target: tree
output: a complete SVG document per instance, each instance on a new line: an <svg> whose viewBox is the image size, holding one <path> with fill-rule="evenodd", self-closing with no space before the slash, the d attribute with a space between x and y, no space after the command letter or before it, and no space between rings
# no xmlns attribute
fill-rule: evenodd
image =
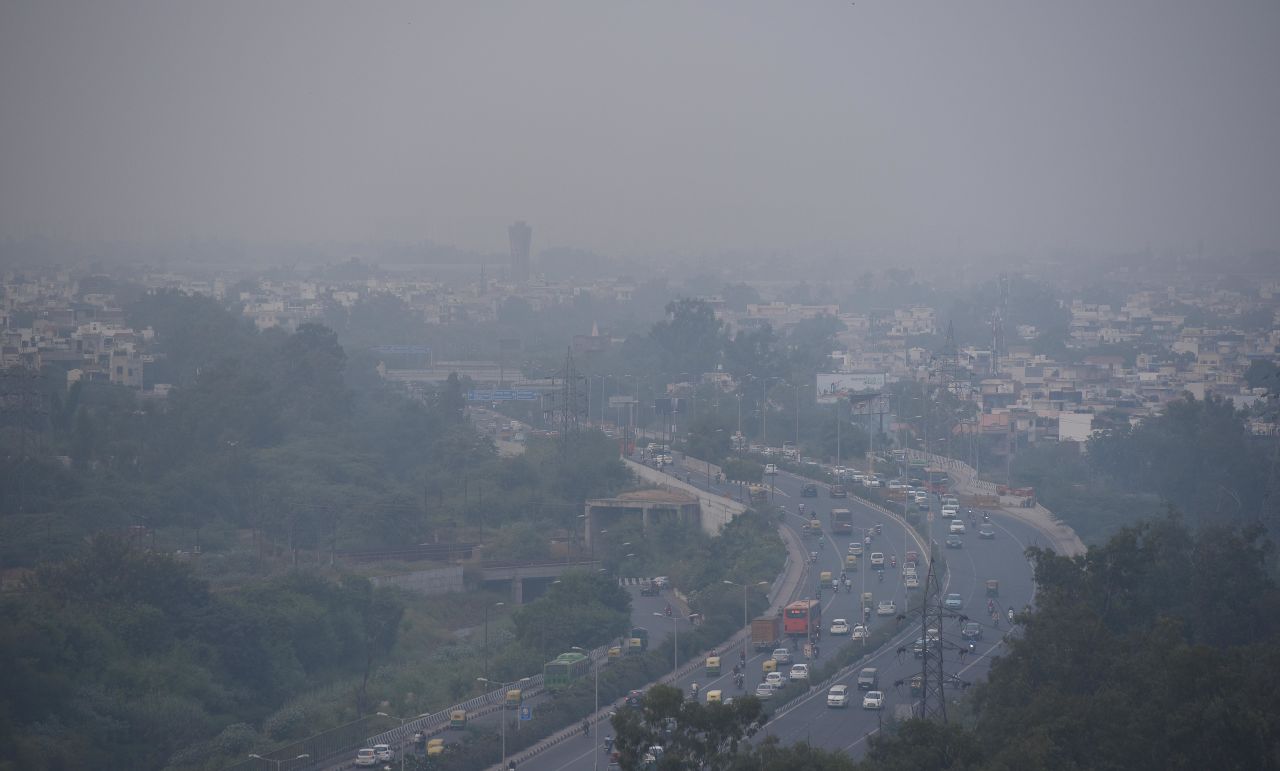
<svg viewBox="0 0 1280 771"><path fill-rule="evenodd" d="M590 649L620 636L630 629L630 595L614 581L601 576L576 571L566 573L541 597L517 610L513 617L517 636L522 644L546 657L566 651L575 646Z"/></svg>
<svg viewBox="0 0 1280 771"><path fill-rule="evenodd" d="M668 318L653 325L649 335L662 349L662 367L664 372L674 376L687 375L694 377L713 369L718 362L724 345L723 323L717 319L711 306L702 300L684 298L667 304L666 310Z"/></svg>
<svg viewBox="0 0 1280 771"><path fill-rule="evenodd" d="M685 701L682 690L658 684L648 690L639 709L627 708L618 711L612 719L615 735L615 749L620 753L620 767L626 771L646 768L645 757L650 746L660 745L665 749L655 765L658 770L697 768L714 770L732 768L735 756L746 748L745 741L757 733L766 720L761 702L753 696L737 697L732 704L701 704L696 701Z"/></svg>

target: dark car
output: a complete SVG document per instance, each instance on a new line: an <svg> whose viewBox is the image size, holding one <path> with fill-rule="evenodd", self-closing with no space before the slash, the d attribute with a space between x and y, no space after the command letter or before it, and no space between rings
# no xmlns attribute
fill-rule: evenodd
<svg viewBox="0 0 1280 771"><path fill-rule="evenodd" d="M967 640L982 640L982 626L977 622L966 622L961 632L963 638Z"/></svg>
<svg viewBox="0 0 1280 771"><path fill-rule="evenodd" d="M948 548L963 548L963 540L957 535L948 535L945 541L945 546Z"/></svg>
<svg viewBox="0 0 1280 771"><path fill-rule="evenodd" d="M848 498L848 493L846 489L843 485L836 484L829 487L829 494L831 498Z"/></svg>
<svg viewBox="0 0 1280 771"><path fill-rule="evenodd" d="M986 539L994 539L996 534L994 528L989 524L982 524L978 531L979 538Z"/></svg>
<svg viewBox="0 0 1280 771"><path fill-rule="evenodd" d="M818 495L818 490L816 484L808 483L803 486L801 490L801 496L808 498L816 498Z"/></svg>

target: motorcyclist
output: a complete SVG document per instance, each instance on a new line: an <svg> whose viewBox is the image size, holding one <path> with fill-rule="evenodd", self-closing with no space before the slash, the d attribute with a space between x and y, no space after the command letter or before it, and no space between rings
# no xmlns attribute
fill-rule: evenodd
<svg viewBox="0 0 1280 771"><path fill-rule="evenodd" d="M1015 613L1013 609L1009 607L1007 614L1008 619L1010 623L1013 623L1015 617Z"/></svg>
<svg viewBox="0 0 1280 771"><path fill-rule="evenodd" d="M606 753L611 752L614 744L614 737L610 736L607 736L604 742L605 750Z"/></svg>
<svg viewBox="0 0 1280 771"><path fill-rule="evenodd" d="M590 724L589 720L583 719L582 725L583 735L585 736L589 735L590 731Z"/></svg>
<svg viewBox="0 0 1280 771"><path fill-rule="evenodd" d="M885 575L883 571L877 571L878 579L879 582L883 582L885 577Z"/></svg>
<svg viewBox="0 0 1280 771"><path fill-rule="evenodd" d="M832 586L833 592L838 593L840 584L838 579L832 579Z"/></svg>
<svg viewBox="0 0 1280 771"><path fill-rule="evenodd" d="M698 698L699 688L699 684L695 682L691 684L691 693L694 699Z"/></svg>
<svg viewBox="0 0 1280 771"><path fill-rule="evenodd" d="M897 562L896 559L896 555L891 555L890 560L891 567L896 567Z"/></svg>
<svg viewBox="0 0 1280 771"><path fill-rule="evenodd" d="M669 617L672 616L672 608L670 604L667 604L665 608L665 615Z"/></svg>

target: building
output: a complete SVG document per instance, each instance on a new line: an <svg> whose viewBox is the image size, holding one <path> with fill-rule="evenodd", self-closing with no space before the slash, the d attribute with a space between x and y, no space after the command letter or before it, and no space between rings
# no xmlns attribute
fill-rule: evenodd
<svg viewBox="0 0 1280 771"><path fill-rule="evenodd" d="M531 274L530 260L532 228L525 221L518 221L508 227L511 254L510 281L517 283L528 283Z"/></svg>

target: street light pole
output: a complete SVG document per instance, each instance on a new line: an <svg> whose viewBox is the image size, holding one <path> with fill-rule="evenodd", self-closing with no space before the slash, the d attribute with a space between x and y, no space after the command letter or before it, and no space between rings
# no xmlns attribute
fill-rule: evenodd
<svg viewBox="0 0 1280 771"><path fill-rule="evenodd" d="M476 679L489 685L498 685L503 691L503 696L504 702L501 707L500 715L501 739L501 765L505 770L506 764L505 729L506 722L505 707L505 691L510 685L529 682L530 678L525 677L518 680L505 683L500 683L492 681L487 678L482 677Z"/></svg>
<svg viewBox="0 0 1280 771"><path fill-rule="evenodd" d="M484 613L484 635L483 658L483 667L485 679L489 676L488 667L489 640L488 629L488 624L489 612L491 608L503 607L505 602L498 602L492 605L486 605Z"/></svg>
<svg viewBox="0 0 1280 771"><path fill-rule="evenodd" d="M310 754L301 754L291 759L275 759L267 758L257 754L250 754L248 757L261 760L274 764L274 768L278 770L284 762L290 762L310 758Z"/></svg>
<svg viewBox="0 0 1280 771"><path fill-rule="evenodd" d="M683 616L678 616L674 614L670 617L673 623L673 675L678 669L678 626L677 622L679 618L683 618ZM654 612L653 615L659 617L666 617L663 613Z"/></svg>
<svg viewBox="0 0 1280 771"><path fill-rule="evenodd" d="M586 654L591 659L594 677L594 708L593 717L597 716L599 711L599 678L598 662L589 650L576 646L572 646L571 650L578 651ZM598 734L599 728L599 720L595 719L592 724L593 730L593 743L597 749L600 745ZM599 752L594 752L594 768L598 771Z"/></svg>
<svg viewBox="0 0 1280 771"><path fill-rule="evenodd" d="M752 585L744 584L739 584L735 582L727 580L721 582L727 585L740 586L743 590L743 626L748 632L747 638L744 638L743 647L744 655L746 649L747 641L749 638L749 631L748 608L747 604L748 598L748 588ZM769 582L765 581L760 581L753 586L770 586Z"/></svg>

